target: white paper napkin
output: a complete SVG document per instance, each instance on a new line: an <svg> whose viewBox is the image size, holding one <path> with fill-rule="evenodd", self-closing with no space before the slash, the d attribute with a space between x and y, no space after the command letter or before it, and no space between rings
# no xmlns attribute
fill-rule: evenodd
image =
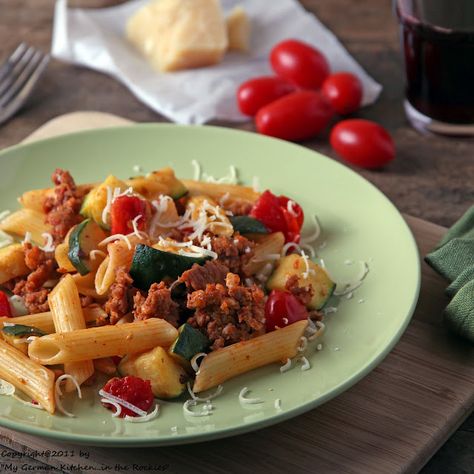
<svg viewBox="0 0 474 474"><path fill-rule="evenodd" d="M54 57L71 63L84 66L109 74L125 84L136 97L157 112L176 122L184 124L201 124L212 119L236 121L247 120L238 110L235 97L236 90L241 83L255 76L272 74L267 57L273 46L281 40L292 38L303 40L319 48L328 58L332 71L352 71L362 80L364 87L363 105L367 105L375 101L382 87L372 79L349 54L333 34L295 0L220 0L226 14L236 5L242 5L251 18L251 48L248 54L232 52L226 54L222 63L209 67L170 73L157 73L133 46L125 38L125 26L129 17L149 0L134 0L118 6L101 9L67 9L67 0L57 0L55 10L52 51Z"/></svg>

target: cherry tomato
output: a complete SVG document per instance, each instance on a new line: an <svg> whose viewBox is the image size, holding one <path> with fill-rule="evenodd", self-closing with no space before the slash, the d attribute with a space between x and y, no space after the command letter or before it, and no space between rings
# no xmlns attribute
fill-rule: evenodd
<svg viewBox="0 0 474 474"><path fill-rule="evenodd" d="M337 114L344 115L352 113L358 110L361 104L363 91L361 81L354 75L347 72L340 72L331 75L324 81L321 92L328 100Z"/></svg>
<svg viewBox="0 0 474 474"><path fill-rule="evenodd" d="M145 221L147 210L147 205L144 200L136 196L123 195L116 198L112 203L110 211L111 223L111 234L128 234L133 232L133 228L132 221L140 215L141 215L137 222L137 227L139 230L143 230L145 226Z"/></svg>
<svg viewBox="0 0 474 474"><path fill-rule="evenodd" d="M138 377L132 376L128 376L121 378L115 377L109 380L102 390L130 403L146 412L150 409L153 404L154 396L152 392L150 380L144 380ZM134 416L138 414L123 406L119 417L124 417L125 415ZM114 409L113 405L103 403L106 408Z"/></svg>
<svg viewBox="0 0 474 474"><path fill-rule="evenodd" d="M0 316L5 317L12 317L12 313L10 304L7 294L2 291L0 291Z"/></svg>
<svg viewBox="0 0 474 474"><path fill-rule="evenodd" d="M360 119L350 119L339 122L332 130L330 136L330 142L332 147L342 158L351 163L364 168L373 169L381 168L389 162L395 157L395 149L393 141L388 132L381 126L371 121Z"/></svg>
<svg viewBox="0 0 474 474"><path fill-rule="evenodd" d="M326 99L321 96L318 92L312 91L297 91L278 99L259 110L255 118L257 130L263 134L283 139L295 141L307 139L316 135L326 127L333 115L333 111Z"/></svg>
<svg viewBox="0 0 474 474"><path fill-rule="evenodd" d="M308 315L308 312L305 306L291 293L287 291L272 290L269 295L265 305L265 309L266 327L267 331L272 331L277 328L281 328L298 321L307 319Z"/></svg>
<svg viewBox="0 0 474 474"><path fill-rule="evenodd" d="M325 57L320 51L308 44L297 40L290 39L278 43L272 50L270 54L270 59L271 65L276 74L299 87L307 89L319 89L326 78L330 73L330 67Z"/></svg>
<svg viewBox="0 0 474 474"><path fill-rule="evenodd" d="M303 224L304 216L302 209L296 202L292 201L292 205L287 205L290 200L287 196L276 196L267 189L255 203L250 212L251 216L257 219L261 222L272 232L282 232L285 236L285 242L293 242L298 243L300 239L301 228Z"/></svg>
<svg viewBox="0 0 474 474"><path fill-rule="evenodd" d="M295 87L283 78L277 77L263 76L252 79L241 84L237 92L237 100L240 111L244 114L250 116L254 116L258 111L262 107L277 99L294 91Z"/></svg>

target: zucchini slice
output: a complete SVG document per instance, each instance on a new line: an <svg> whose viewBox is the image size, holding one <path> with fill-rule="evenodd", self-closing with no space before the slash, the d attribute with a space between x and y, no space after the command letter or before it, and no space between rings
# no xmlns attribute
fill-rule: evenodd
<svg viewBox="0 0 474 474"><path fill-rule="evenodd" d="M134 281L134 286L143 290L148 290L153 283L162 281L168 279L176 279L185 271L191 268L194 262L202 266L209 257L190 257L160 250L139 243L136 247L130 270L130 274Z"/></svg>
<svg viewBox="0 0 474 474"><path fill-rule="evenodd" d="M3 334L8 336L19 337L37 336L41 337L46 335L46 333L40 329L36 328L36 327L19 324L15 324L11 326L4 326L2 330Z"/></svg>
<svg viewBox="0 0 474 474"><path fill-rule="evenodd" d="M72 231L69 238L69 246L68 257L73 266L74 266L81 275L87 275L90 271L88 260L90 251L97 248L98 244L107 237L102 228L95 222L91 219L86 219L75 227Z"/></svg>
<svg viewBox="0 0 474 474"><path fill-rule="evenodd" d="M159 346L145 353L128 355L123 358L118 367L118 371L122 376L131 375L139 377L145 380L150 380L153 393L155 397L166 399L175 398L181 395L186 390L186 383L189 377L186 372L177 361L174 360L163 348Z"/></svg>
<svg viewBox="0 0 474 474"><path fill-rule="evenodd" d="M171 197L175 200L179 199L185 195L188 191L184 184L176 178L173 169L168 167L161 170L151 172L146 177L140 176L132 178L127 182L133 189L137 193L149 200L157 199L161 195L167 195Z"/></svg>
<svg viewBox="0 0 474 474"><path fill-rule="evenodd" d="M230 216L229 219L235 231L237 231L241 234L268 234L269 232L268 230L262 222L252 217L248 216Z"/></svg>
<svg viewBox="0 0 474 474"><path fill-rule="evenodd" d="M179 327L178 332L178 337L169 349L170 354L186 360L186 361L190 361L195 354L205 351L210 344L208 338L197 329L186 323Z"/></svg>
<svg viewBox="0 0 474 474"><path fill-rule="evenodd" d="M330 278L326 271L321 267L310 260L307 261L308 267L306 266L305 259L301 256L297 254L291 254L280 259L278 266L268 280L266 285L269 290L285 290L286 283L289 277L296 274L298 278L298 286L301 287L312 285L314 291L314 295L308 306L311 309L317 310L322 309L329 299L334 291L336 285Z"/></svg>

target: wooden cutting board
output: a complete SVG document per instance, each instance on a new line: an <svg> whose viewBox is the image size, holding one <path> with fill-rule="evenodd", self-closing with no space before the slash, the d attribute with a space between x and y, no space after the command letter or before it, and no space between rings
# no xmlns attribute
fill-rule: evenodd
<svg viewBox="0 0 474 474"><path fill-rule="evenodd" d="M149 472L198 473L294 472L343 473L415 473L420 469L472 411L474 404L474 348L447 333L442 325L442 309L448 304L443 292L446 283L422 262L422 282L420 298L413 320L397 345L380 365L359 383L335 399L303 415L275 426L252 433L221 440L178 447L127 449L77 447L0 428L0 443L22 453L37 452L37 461L65 472L127 472L147 468ZM78 130L132 123L122 118L95 112L78 112L56 118L33 133L25 142ZM445 231L443 227L409 216L405 217L415 236L421 255L426 254L439 240ZM75 456L55 455L66 450ZM16 463L20 466L25 462L20 460Z"/></svg>

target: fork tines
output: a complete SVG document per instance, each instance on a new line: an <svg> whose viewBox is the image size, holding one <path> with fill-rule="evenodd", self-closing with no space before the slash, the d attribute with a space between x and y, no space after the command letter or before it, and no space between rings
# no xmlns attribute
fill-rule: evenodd
<svg viewBox="0 0 474 474"><path fill-rule="evenodd" d="M46 68L49 61L49 56L22 42L0 67L0 123L4 122L19 110L31 93L35 85Z"/></svg>

